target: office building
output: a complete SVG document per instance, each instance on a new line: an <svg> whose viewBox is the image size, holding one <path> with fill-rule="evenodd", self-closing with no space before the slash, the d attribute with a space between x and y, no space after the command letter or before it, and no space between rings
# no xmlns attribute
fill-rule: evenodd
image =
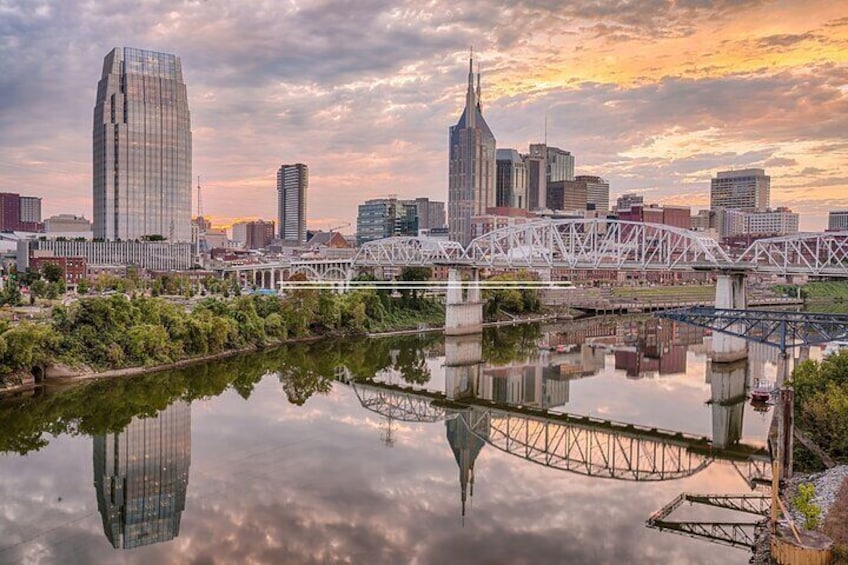
<svg viewBox="0 0 848 565"><path fill-rule="evenodd" d="M438 230L447 227L445 207L445 203L441 201L432 201L427 198L416 198L414 201L417 207L418 225L419 230Z"/></svg>
<svg viewBox="0 0 848 565"><path fill-rule="evenodd" d="M485 213L486 209L496 205L496 140L482 115L481 105L480 76L478 72L476 92L473 83L473 61L469 59L469 67L465 109L456 125L450 128L449 137L449 185L448 218L450 238L466 246L471 241L471 218L475 215Z"/></svg>
<svg viewBox="0 0 848 565"><path fill-rule="evenodd" d="M575 177L575 182L586 184L587 198L587 204L586 209L605 213L609 211L609 183L600 177L594 176L582 175Z"/></svg>
<svg viewBox="0 0 848 565"><path fill-rule="evenodd" d="M616 207L618 219L624 221L640 222L665 225L690 230L692 221L691 210L689 207L670 206L662 206L655 204L650 204L646 206L641 202L632 204L626 207L622 207L624 205L619 198L619 202Z"/></svg>
<svg viewBox="0 0 848 565"><path fill-rule="evenodd" d="M485 214L476 215L472 217L472 238L476 238L492 231L508 227L525 224L537 219L536 215L526 210L517 208L494 207L487 209Z"/></svg>
<svg viewBox="0 0 848 565"><path fill-rule="evenodd" d="M526 171L527 169L527 201L529 210L535 211L548 207L546 164L546 146L543 144L530 145L530 153L524 156Z"/></svg>
<svg viewBox="0 0 848 565"><path fill-rule="evenodd" d="M358 206L356 244L361 245L366 242L393 236L418 236L419 221L418 212L420 203L416 200L400 200L393 198L387 198L371 199Z"/></svg>
<svg viewBox="0 0 848 565"><path fill-rule="evenodd" d="M532 211L552 207L548 202L548 186L552 183L575 180L574 173L574 157L570 152L543 144L530 144L528 154L524 156L527 170L528 195L527 200L527 208ZM558 194L553 197L555 202L559 200L561 185L557 185L555 190Z"/></svg>
<svg viewBox="0 0 848 565"><path fill-rule="evenodd" d="M42 223L41 210L42 199L37 197L21 196L20 199L20 221L25 224L38 224Z"/></svg>
<svg viewBox="0 0 848 565"><path fill-rule="evenodd" d="M40 222L41 208L40 198L22 196L16 193L0 193L0 230L5 232L18 231L39 232L43 231L43 226ZM34 221L32 218L38 218Z"/></svg>
<svg viewBox="0 0 848 565"><path fill-rule="evenodd" d="M644 198L640 195L628 193L617 198L615 212L628 212L635 206L644 206Z"/></svg>
<svg viewBox="0 0 848 565"><path fill-rule="evenodd" d="M497 173L496 182L496 203L498 207L521 208L527 208L527 170L524 160L515 149L496 149Z"/></svg>
<svg viewBox="0 0 848 565"><path fill-rule="evenodd" d="M91 222L84 217L70 214L59 214L47 218L44 222L44 230L46 234L63 233L70 233L89 234L92 230Z"/></svg>
<svg viewBox="0 0 848 565"><path fill-rule="evenodd" d="M93 451L94 486L105 535L115 549L129 549L168 541L178 537L182 513L185 508L191 458L191 405L179 399L153 417L135 417L122 432L94 436Z"/></svg>
<svg viewBox="0 0 848 565"><path fill-rule="evenodd" d="M547 208L554 210L574 211L579 210L592 210L604 214L609 211L609 184L604 179L594 176L584 176L580 175L573 180L563 180L551 181L547 183Z"/></svg>
<svg viewBox="0 0 848 565"><path fill-rule="evenodd" d="M695 231L699 231L706 232L716 228L716 212L711 210L700 210L690 218L690 228Z"/></svg>
<svg viewBox="0 0 848 565"><path fill-rule="evenodd" d="M153 235L160 235L172 242L189 242L191 238L191 202L192 138L186 88L183 78L180 58L175 55L125 47L114 49L106 55L96 97L93 131L93 176L94 236L106 240L134 240Z"/></svg>
<svg viewBox="0 0 848 565"><path fill-rule="evenodd" d="M771 235L777 236L782 235L788 235L798 233L799 225L799 215L788 208L781 207L774 210L747 213L745 219L745 234L768 236Z"/></svg>
<svg viewBox="0 0 848 565"><path fill-rule="evenodd" d="M285 164L280 167L277 174L278 211L279 236L285 245L294 245L301 246L306 243L306 222L307 208L306 204L309 174L307 165L298 163L289 165Z"/></svg>
<svg viewBox="0 0 848 565"><path fill-rule="evenodd" d="M186 270L192 268L192 254L191 243L187 242L172 243L168 242L133 241L98 241L42 239L22 239L17 242L17 270L23 273L29 266L29 259L34 256L75 257L84 257L89 266L135 266L141 269L161 271Z"/></svg>
<svg viewBox="0 0 848 565"><path fill-rule="evenodd" d="M275 237L275 224L273 221L255 220L257 221L239 222L232 225L232 241L237 245L249 249L262 249L268 246L272 242Z"/></svg>
<svg viewBox="0 0 848 565"><path fill-rule="evenodd" d="M743 170L718 172L716 178L711 179L711 192L710 209L715 210L721 208L742 210L747 212L762 211L768 209L770 204L770 177L766 175L763 169L747 169Z"/></svg>
<svg viewBox="0 0 848 565"><path fill-rule="evenodd" d="M843 211L833 211L829 212L828 226L828 230L833 231L848 231L848 210Z"/></svg>

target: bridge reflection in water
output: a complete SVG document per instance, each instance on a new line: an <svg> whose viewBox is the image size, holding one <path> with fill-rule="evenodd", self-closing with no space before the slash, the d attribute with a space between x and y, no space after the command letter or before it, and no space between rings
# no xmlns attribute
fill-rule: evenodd
<svg viewBox="0 0 848 565"><path fill-rule="evenodd" d="M445 420L447 438L459 467L463 516L467 497L473 490L474 464L484 445L539 465L591 477L643 482L679 479L691 476L716 463L733 466L752 488L770 477L770 456L764 447L740 443L747 387L747 364L708 364L713 424L713 438L682 432L555 411L550 409L568 403L570 380L593 374L592 363L603 365L603 354L598 355L592 345L584 344L570 353L560 354L544 352L548 364L537 359L501 367L486 367L482 360L482 342L480 335L445 338L445 391L423 390L354 375L344 366L337 369L337 379L351 387L363 407L392 421L432 423ZM568 363L576 356L589 367Z"/></svg>

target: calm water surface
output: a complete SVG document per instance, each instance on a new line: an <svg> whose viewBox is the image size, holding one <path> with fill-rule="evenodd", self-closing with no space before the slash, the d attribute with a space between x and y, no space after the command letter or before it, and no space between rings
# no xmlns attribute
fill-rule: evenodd
<svg viewBox="0 0 848 565"><path fill-rule="evenodd" d="M37 396L5 400L0 408L0 563L226 563L243 562L466 563L747 563L747 551L647 528L645 519L682 492L711 493L752 492L736 465L671 446L660 459L645 456L646 445L662 450L662 440L640 444L640 461L604 461L598 454L615 452L611 444L633 448L638 441L581 428L584 458L570 461L526 448L539 433L563 433L568 424L543 416L541 410L659 428L712 439L715 446L754 450L763 447L771 413L756 411L738 393L760 380L774 380L778 367L772 350L751 348L749 362L720 374L707 362L708 339L696 331L647 318L617 318L543 328L532 326L488 330L482 339L448 339L435 335L298 345L163 374L40 391ZM710 519L714 514L686 507L680 511L686 519ZM538 345L561 346L561 352L540 350ZM422 392L397 391L406 386Z"/></svg>

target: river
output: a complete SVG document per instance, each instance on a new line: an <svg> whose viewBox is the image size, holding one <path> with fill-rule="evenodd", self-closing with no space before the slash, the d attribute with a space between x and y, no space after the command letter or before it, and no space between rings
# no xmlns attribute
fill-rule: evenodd
<svg viewBox="0 0 848 565"><path fill-rule="evenodd" d="M708 360L709 339L699 330L645 317L599 318L560 326L524 326L488 329L482 338L446 338L437 334L299 344L164 373L42 389L34 395L3 400L0 410L0 563L352 562L357 563L747 563L749 551L646 527L647 518L682 493L751 493L744 458L722 460L724 452L762 453L772 411L754 408L738 391L775 378L777 355L770 348L750 346L749 361L730 369L712 368ZM714 509L685 505L675 512L675 520L725 520ZM557 435L572 447L538 451L541 434ZM732 520L750 521L750 516L733 512Z"/></svg>

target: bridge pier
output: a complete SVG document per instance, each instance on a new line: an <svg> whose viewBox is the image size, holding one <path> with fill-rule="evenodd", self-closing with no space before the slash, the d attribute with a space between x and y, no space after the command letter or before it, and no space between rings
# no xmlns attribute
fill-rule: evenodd
<svg viewBox="0 0 848 565"><path fill-rule="evenodd" d="M711 387L712 433L713 445L719 449L724 449L736 443L741 439L743 423L744 407L747 396L747 374L748 364L746 358L732 363L707 361L707 380Z"/></svg>
<svg viewBox="0 0 848 565"><path fill-rule="evenodd" d="M448 286L445 304L446 309L445 320L445 334L449 336L473 334L482 333L483 307L479 283L479 269L470 269L473 278L467 283L463 282L460 269L452 266L448 271Z"/></svg>
<svg viewBox="0 0 848 565"><path fill-rule="evenodd" d="M472 399L477 397L477 389L482 367L482 334L473 334L460 336L445 336L445 392L448 399L453 400Z"/></svg>
<svg viewBox="0 0 848 565"><path fill-rule="evenodd" d="M715 309L734 309L743 310L747 308L746 286L746 274L738 272L720 272L717 277L716 286ZM714 332L712 338L712 359L716 362L730 363L747 358L747 342L742 338L732 336L718 332Z"/></svg>

